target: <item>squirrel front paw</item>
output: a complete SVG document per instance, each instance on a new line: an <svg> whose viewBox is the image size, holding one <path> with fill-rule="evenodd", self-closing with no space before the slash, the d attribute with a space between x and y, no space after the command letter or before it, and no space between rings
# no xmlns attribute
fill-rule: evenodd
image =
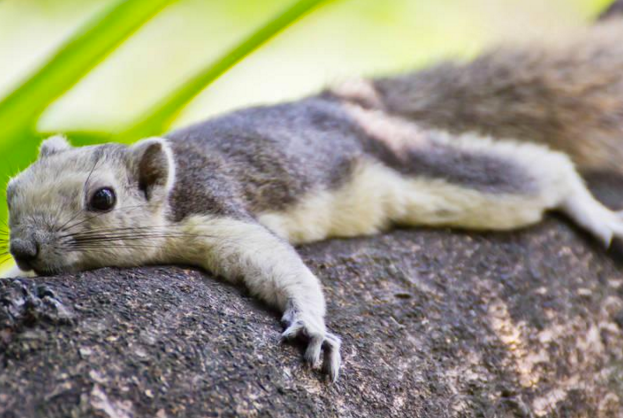
<svg viewBox="0 0 623 418"><path fill-rule="evenodd" d="M295 307L289 307L281 319L286 328L282 335L282 339L289 340L300 338L304 339L307 343L307 347L304 355L306 362L314 368L320 366L321 351L324 351L324 358L322 364L322 371L328 375L332 382L337 381L341 362L340 348L341 346L341 339L337 336L326 331L323 316L298 311Z"/></svg>

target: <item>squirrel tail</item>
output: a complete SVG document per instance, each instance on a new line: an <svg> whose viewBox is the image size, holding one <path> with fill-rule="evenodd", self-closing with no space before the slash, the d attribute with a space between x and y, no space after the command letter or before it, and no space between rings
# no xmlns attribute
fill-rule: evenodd
<svg viewBox="0 0 623 418"><path fill-rule="evenodd" d="M599 15L598 20L602 21L603 20L608 20L612 18L617 18L623 16L623 0L616 0L611 3L609 7L603 12Z"/></svg>
<svg viewBox="0 0 623 418"><path fill-rule="evenodd" d="M569 154L580 170L615 170L623 173L623 41L623 19L614 19L616 13L623 18L623 1L617 1L604 15L604 20L580 33L574 38L548 45L542 42L534 45L493 50L468 63L444 63L422 71L395 77L375 79L367 83L367 100L362 100L360 95L341 94L338 88L334 93L344 99L362 102L399 116L409 118L424 126L454 132L473 131L496 138L507 138L540 143Z"/></svg>

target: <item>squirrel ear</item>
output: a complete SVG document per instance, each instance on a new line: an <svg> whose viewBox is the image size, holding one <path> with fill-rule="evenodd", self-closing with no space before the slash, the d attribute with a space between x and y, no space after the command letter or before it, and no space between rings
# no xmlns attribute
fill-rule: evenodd
<svg viewBox="0 0 623 418"><path fill-rule="evenodd" d="M169 145L164 138L153 137L145 139L138 142L130 148L131 157L130 160L130 169L137 181L140 189L149 201L160 201L165 200L173 186L175 175L175 165L172 151Z"/></svg>
<svg viewBox="0 0 623 418"><path fill-rule="evenodd" d="M46 157L54 154L71 149L71 146L66 138L62 135L55 135L44 140L41 145L39 151L39 158Z"/></svg>

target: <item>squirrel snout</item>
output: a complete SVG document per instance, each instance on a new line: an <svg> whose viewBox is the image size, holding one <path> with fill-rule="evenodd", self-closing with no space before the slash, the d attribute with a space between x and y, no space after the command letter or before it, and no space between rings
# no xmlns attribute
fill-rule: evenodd
<svg viewBox="0 0 623 418"><path fill-rule="evenodd" d="M39 252L39 247L36 241L32 240L16 239L12 239L10 245L10 251L13 256L20 267L21 268L27 267L31 267L30 264L37 259Z"/></svg>

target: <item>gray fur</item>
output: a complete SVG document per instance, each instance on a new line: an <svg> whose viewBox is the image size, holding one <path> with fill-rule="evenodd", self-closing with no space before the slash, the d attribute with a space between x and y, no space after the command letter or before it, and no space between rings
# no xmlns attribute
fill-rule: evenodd
<svg viewBox="0 0 623 418"><path fill-rule="evenodd" d="M386 141L392 138L371 137L348 113L338 99L324 95L295 102L266 107L249 108L171 133L167 136L174 151L178 170L176 182L171 198L174 219L178 221L193 213L208 213L247 216L268 210L279 210L296 203L308 192L326 189L335 189L347 182L354 167L360 162L371 159L379 161L405 175L439 179L491 193L526 193L534 190L534 183L527 173L511 161L505 161L497 157L460 150L434 140L445 135L438 132L425 132L427 146L395 150Z"/></svg>
<svg viewBox="0 0 623 418"><path fill-rule="evenodd" d="M459 149L447 143L436 141L437 137L446 137L444 133L434 131L424 132L426 147L408 147L404 150L404 154L392 154L388 156L390 166L397 169L403 174L434 179L439 178L451 183L488 193L496 194L500 193L519 194L525 194L529 195L537 192L537 180L524 167L520 167L516 162L497 155L490 155L484 152L478 153Z"/></svg>
<svg viewBox="0 0 623 418"><path fill-rule="evenodd" d="M40 158L44 158L71 149L70 145L65 137L60 135L56 135L47 139L41 144L40 149Z"/></svg>
<svg viewBox="0 0 623 418"><path fill-rule="evenodd" d="M41 183L41 179L49 179L49 173L54 171L59 165L71 167L73 172L80 173L89 173L96 166L104 160L111 162L121 163L125 161L126 147L122 145L110 143L102 145L68 149L61 154L57 153L45 154L30 166L29 169L21 173L9 183L6 192L7 202L10 206L12 201L20 192L20 190L26 189L25 185ZM72 190L70 194L62 194L57 197L62 199L61 206L75 198L83 190Z"/></svg>
<svg viewBox="0 0 623 418"><path fill-rule="evenodd" d="M257 107L243 110L178 131L168 135L178 163L178 179L172 196L175 219L180 219L199 210L205 210L220 213L256 213L264 210L284 208L296 202L305 194L313 190L336 187L347 180L354 163L365 156L359 139L362 133L341 109L339 103L316 98L309 98L298 102L266 107Z"/></svg>

